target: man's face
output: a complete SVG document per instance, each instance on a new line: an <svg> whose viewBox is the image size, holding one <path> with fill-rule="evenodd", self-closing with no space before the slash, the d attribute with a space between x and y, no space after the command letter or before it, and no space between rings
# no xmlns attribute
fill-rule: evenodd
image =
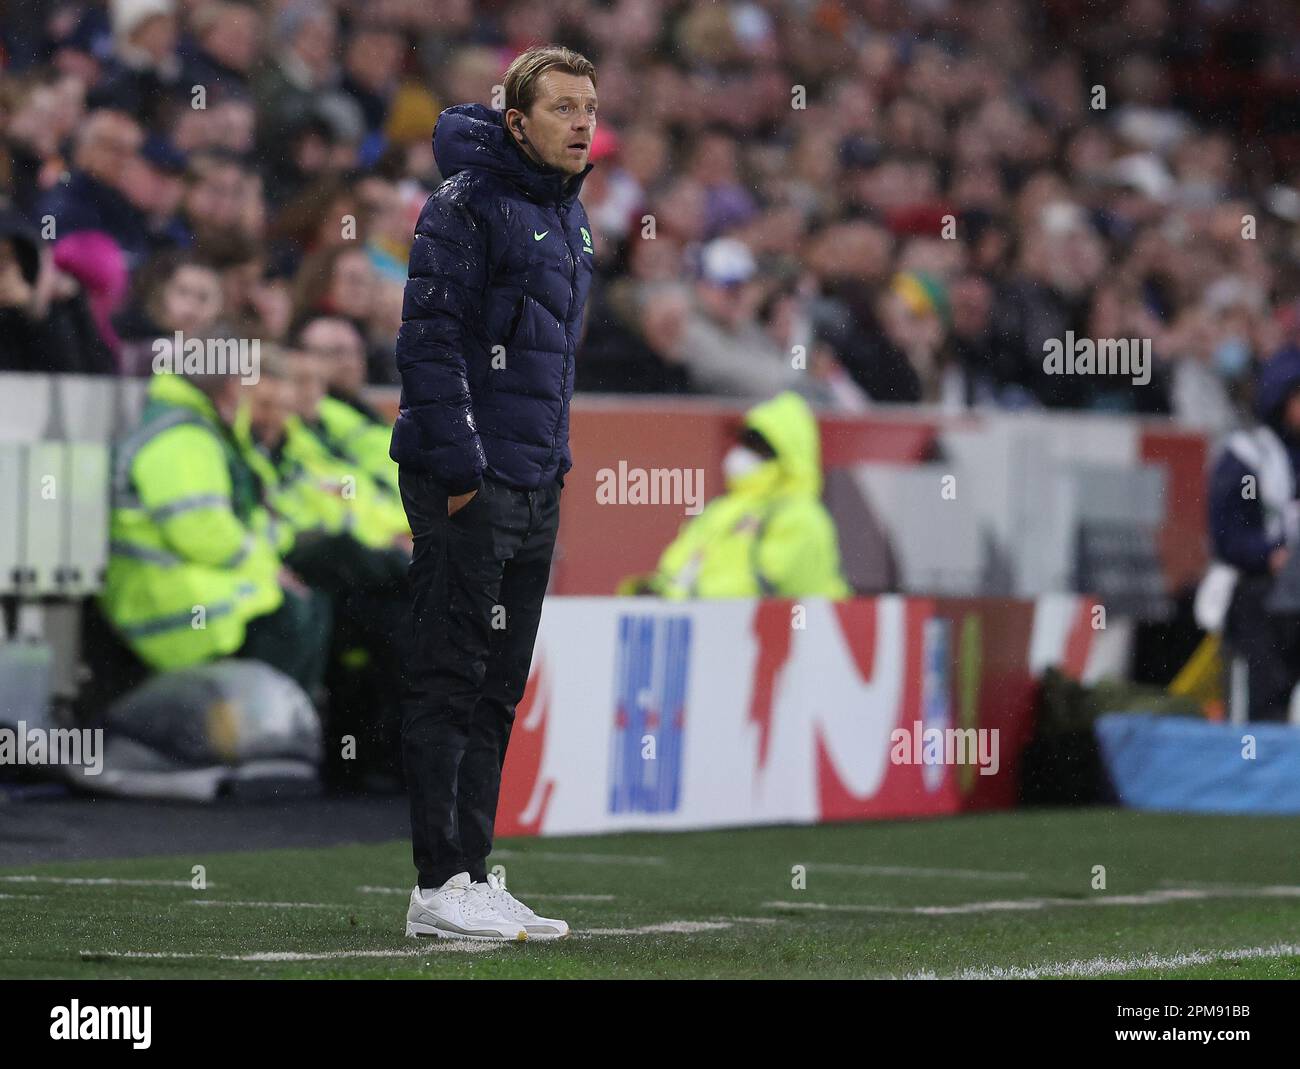
<svg viewBox="0 0 1300 1069"><path fill-rule="evenodd" d="M111 115L99 119L94 130L87 138L78 155L78 165L93 177L115 188L121 188L125 183L124 179L141 146L143 136L137 124L125 116Z"/></svg>
<svg viewBox="0 0 1300 1069"><path fill-rule="evenodd" d="M351 323L337 319L320 319L311 324L303 331L302 344L304 349L322 359L328 384L348 394L358 393L365 386L367 370L364 340ZM314 414L306 418L315 419Z"/></svg>
<svg viewBox="0 0 1300 1069"><path fill-rule="evenodd" d="M506 114L507 125L518 135L516 127L520 127L529 144L521 146L544 165L571 176L581 173L587 165L596 124L597 99L595 88L590 78L553 70L542 75L538 82L539 92L528 114L512 108Z"/></svg>
<svg viewBox="0 0 1300 1069"><path fill-rule="evenodd" d="M309 351L295 351L290 355L289 364L293 412L301 418L313 423L318 419L320 403L328 391L328 364L325 359Z"/></svg>
<svg viewBox="0 0 1300 1069"><path fill-rule="evenodd" d="M245 194L244 174L238 166L222 164L214 167L197 181L187 193L185 207L190 220L197 225L216 231L238 227L242 217Z"/></svg>
<svg viewBox="0 0 1300 1069"><path fill-rule="evenodd" d="M758 285L751 281L738 281L724 284L702 280L697 284L696 293L699 306L709 318L730 331L737 331L754 320L761 297L761 291Z"/></svg>
<svg viewBox="0 0 1300 1069"><path fill-rule="evenodd" d="M384 30L362 30L352 36L346 52L345 65L353 79L364 87L378 90L387 84L400 67L405 42L399 34Z"/></svg>
<svg viewBox="0 0 1300 1069"><path fill-rule="evenodd" d="M256 58L259 41L259 15L255 10L244 4L225 4L221 15L208 30L202 41L204 49L223 64L238 71L248 71Z"/></svg>
<svg viewBox="0 0 1300 1069"><path fill-rule="evenodd" d="M174 16L159 14L150 17L132 33L131 40L134 45L147 53L156 61L160 62L168 58L176 49L178 30L177 20Z"/></svg>
<svg viewBox="0 0 1300 1069"><path fill-rule="evenodd" d="M266 377L261 378L251 390L250 405L250 428L256 441L267 448L277 446L283 436L286 421L291 409L293 390L289 380Z"/></svg>
<svg viewBox="0 0 1300 1069"><path fill-rule="evenodd" d="M195 265L185 265L178 268L163 288L161 300L162 326L167 329L198 335L210 327L220 314L222 303L221 280L215 271Z"/></svg>

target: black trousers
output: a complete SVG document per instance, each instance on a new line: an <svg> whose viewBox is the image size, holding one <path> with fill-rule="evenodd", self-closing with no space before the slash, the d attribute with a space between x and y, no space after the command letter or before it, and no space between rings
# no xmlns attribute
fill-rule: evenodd
<svg viewBox="0 0 1300 1069"><path fill-rule="evenodd" d="M1287 722L1291 692L1300 678L1300 615L1270 613L1264 606L1273 582L1272 577L1243 574L1239 578L1225 623L1225 639L1230 651L1244 658L1247 666L1249 721Z"/></svg>
<svg viewBox="0 0 1300 1069"><path fill-rule="evenodd" d="M403 652L402 750L410 804L414 860L421 888L436 887L463 870L483 882L492 842L502 770L516 709L527 681L559 520L560 483L524 492L487 479L471 502L447 517L447 495L431 477L402 469L399 484L415 543L409 574L412 598L411 631Z"/></svg>

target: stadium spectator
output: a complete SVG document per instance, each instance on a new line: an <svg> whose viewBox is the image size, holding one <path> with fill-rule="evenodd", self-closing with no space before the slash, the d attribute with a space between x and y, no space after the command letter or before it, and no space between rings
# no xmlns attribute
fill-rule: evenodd
<svg viewBox="0 0 1300 1069"><path fill-rule="evenodd" d="M14 207L34 223L40 220L39 203L45 192L57 183L66 169L63 149L81 120L84 107L85 87L80 79L52 74L7 83L0 82L1 110L8 116L0 146L0 175L7 175L6 184Z"/></svg>
<svg viewBox="0 0 1300 1069"><path fill-rule="evenodd" d="M248 219L247 200L250 194L250 175L246 167L237 157L225 152L206 150L190 154L185 179L185 189L181 204L182 236L177 243L184 246L226 236L244 229Z"/></svg>
<svg viewBox="0 0 1300 1069"><path fill-rule="evenodd" d="M113 326L123 340L121 364L124 373L135 376L148 374L152 367L155 341L160 338L173 339L176 332L195 338L206 337L216 326L221 315L223 295L220 275L212 265L193 252L175 251L158 255L144 267L137 277L135 291Z"/></svg>
<svg viewBox="0 0 1300 1069"><path fill-rule="evenodd" d="M22 371L32 373L58 373L107 374L117 369L114 358L80 284L73 275L57 267L50 252L43 250L37 233L14 209L0 207L0 371ZM100 250L105 244L115 248L104 235L88 232L81 237L93 236Z"/></svg>
<svg viewBox="0 0 1300 1069"><path fill-rule="evenodd" d="M92 107L112 109L135 116L148 127L155 127L166 119L171 108L184 99L190 87L182 81L182 62L178 54L179 28L173 0L115 0L110 6L112 25L112 50L91 93L89 102Z"/></svg>
<svg viewBox="0 0 1300 1069"><path fill-rule="evenodd" d="M209 0L193 8L189 21L190 37L182 48L184 63L184 81L189 86L201 86L215 101L228 96L248 97L251 93L251 76L262 40L261 14L255 6L242 0Z"/></svg>
<svg viewBox="0 0 1300 1069"><path fill-rule="evenodd" d="M576 369L576 389L592 392L621 393L682 393L688 389L688 378L680 359L686 324L692 308L690 291L678 283L664 282L638 286L624 279L597 296L589 320L583 352Z"/></svg>
<svg viewBox="0 0 1300 1069"><path fill-rule="evenodd" d="M148 254L149 236L145 216L127 197L127 182L144 140L140 124L130 115L110 110L93 111L77 131L71 169L65 181L46 192L40 203L40 214L53 219L54 236L60 237L83 230L101 231L112 238L126 255L129 264L134 270Z"/></svg>
<svg viewBox="0 0 1300 1069"><path fill-rule="evenodd" d="M355 25L344 50L341 88L358 106L364 119L367 135L374 135L381 131L388 114L390 101L395 91L397 77L401 72L405 46L403 34L394 26L366 20Z"/></svg>
<svg viewBox="0 0 1300 1069"><path fill-rule="evenodd" d="M793 354L777 346L764 332L756 312L763 293L754 258L747 246L735 239L718 238L703 247L700 273L695 292L695 309L687 322L679 355L694 388L703 392L714 391L749 399L767 398L786 388L815 393L819 386L795 366Z"/></svg>
<svg viewBox="0 0 1300 1069"><path fill-rule="evenodd" d="M188 234L178 215L184 197L185 185L186 157L168 142L152 134L144 143L138 157L132 164L126 179L128 199L143 213L152 250L165 249L186 245Z"/></svg>
<svg viewBox="0 0 1300 1069"><path fill-rule="evenodd" d="M260 120L259 143L261 154L272 160L277 157L293 131L314 115L318 95L329 90L337 79L336 49L338 37L338 25L335 13L330 7L305 0L299 0L280 9L275 20L276 46L269 55L263 55L261 64L254 78L254 92Z"/></svg>

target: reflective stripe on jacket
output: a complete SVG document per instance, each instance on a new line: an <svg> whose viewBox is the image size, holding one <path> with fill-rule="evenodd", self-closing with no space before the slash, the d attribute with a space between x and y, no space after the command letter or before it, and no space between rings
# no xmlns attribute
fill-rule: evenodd
<svg viewBox="0 0 1300 1069"><path fill-rule="evenodd" d="M348 533L363 545L376 549L390 549L397 537L410 532L402 502L364 470L334 454L299 418L293 417L286 421L284 443L274 458L263 447L254 444L246 428L241 427L237 436L246 458L264 484L267 503L290 530L289 546L298 535L311 532L331 534Z"/></svg>
<svg viewBox="0 0 1300 1069"><path fill-rule="evenodd" d="M107 617L139 657L156 670L180 668L234 653L243 645L247 621L278 609L283 596L278 580L280 558L267 535L268 517L257 504L255 476L244 464L210 401L190 383L173 376L159 376L151 382L141 424L114 448L109 560L101 603Z"/></svg>

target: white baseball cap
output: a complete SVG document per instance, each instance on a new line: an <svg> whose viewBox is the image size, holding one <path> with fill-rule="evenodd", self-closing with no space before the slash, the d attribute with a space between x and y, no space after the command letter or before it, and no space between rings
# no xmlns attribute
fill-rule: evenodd
<svg viewBox="0 0 1300 1069"><path fill-rule="evenodd" d="M748 246L736 239L723 237L715 239L704 246L701 257L701 275L707 281L720 286L748 281L756 273L756 262Z"/></svg>

